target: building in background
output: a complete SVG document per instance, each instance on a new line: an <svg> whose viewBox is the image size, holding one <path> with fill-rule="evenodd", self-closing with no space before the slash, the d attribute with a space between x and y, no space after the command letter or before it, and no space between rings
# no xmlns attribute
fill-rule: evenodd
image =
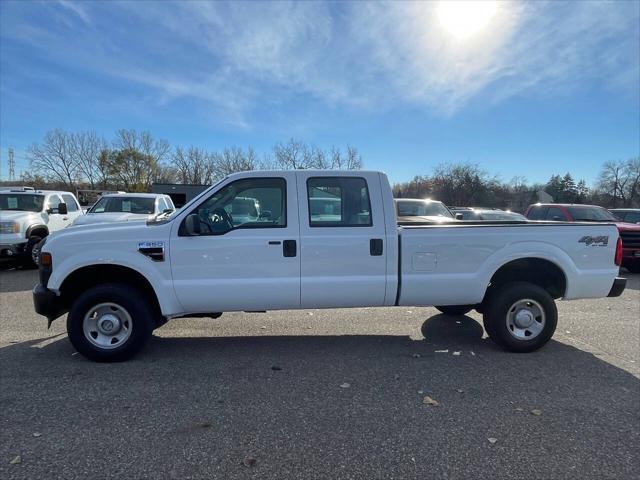
<svg viewBox="0 0 640 480"><path fill-rule="evenodd" d="M175 184L153 183L151 189L151 193L165 194L170 196L176 208L180 208L208 188L211 185L199 185L179 184Z"/></svg>

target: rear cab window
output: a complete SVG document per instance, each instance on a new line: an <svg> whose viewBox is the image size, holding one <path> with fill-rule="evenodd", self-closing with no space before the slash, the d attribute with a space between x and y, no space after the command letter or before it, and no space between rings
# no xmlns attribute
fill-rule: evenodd
<svg viewBox="0 0 640 480"><path fill-rule="evenodd" d="M309 177L307 181L307 197L309 213L309 227L369 227L373 226L371 211L371 204L368 186L366 180L360 177Z"/></svg>

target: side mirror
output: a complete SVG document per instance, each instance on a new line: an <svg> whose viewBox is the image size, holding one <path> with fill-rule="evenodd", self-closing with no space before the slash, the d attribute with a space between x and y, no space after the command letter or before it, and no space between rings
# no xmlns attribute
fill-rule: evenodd
<svg viewBox="0 0 640 480"><path fill-rule="evenodd" d="M200 221L200 217L196 214L190 214L185 218L184 223L184 227L185 231L188 236L197 236L201 234Z"/></svg>
<svg viewBox="0 0 640 480"><path fill-rule="evenodd" d="M265 210L261 212L259 216L260 219L270 219L272 216L272 212L267 210Z"/></svg>
<svg viewBox="0 0 640 480"><path fill-rule="evenodd" d="M57 209L59 214L65 215L69 212L68 211L66 203L59 203L58 205L58 209Z"/></svg>
<svg viewBox="0 0 640 480"><path fill-rule="evenodd" d="M462 213L456 213L455 215L455 219L458 220L463 220L464 217Z"/></svg>

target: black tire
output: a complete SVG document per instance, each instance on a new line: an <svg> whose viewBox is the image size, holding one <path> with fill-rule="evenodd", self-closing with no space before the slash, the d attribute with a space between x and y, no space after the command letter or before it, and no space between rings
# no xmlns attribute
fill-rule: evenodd
<svg viewBox="0 0 640 480"><path fill-rule="evenodd" d="M104 284L89 289L83 293L73 302L67 318L67 331L70 341L79 353L91 360L101 362L117 362L127 360L141 350L151 335L155 324L154 312L146 298L141 292L132 291L132 287L121 284ZM121 344L114 347L102 348L91 343L84 332L83 325L85 317L93 307L104 303L112 303L122 308L131 317L130 333L127 339Z"/></svg>
<svg viewBox="0 0 640 480"><path fill-rule="evenodd" d="M42 241L42 237L35 235L31 235L28 239L27 245L25 250L26 258L26 263L29 265L36 266L37 268L38 264L37 255L39 255L39 248L37 245Z"/></svg>
<svg viewBox="0 0 640 480"><path fill-rule="evenodd" d="M512 282L500 286L491 292L484 308L483 321L486 332L493 341L502 347L513 352L530 352L538 349L545 345L554 334L557 324L557 310L554 300L547 291L537 285L526 282ZM516 313L521 310L525 310L525 315L532 312L534 317L531 327L520 327L512 321L509 327L509 318L516 318ZM520 309L515 305L519 302L523 302ZM525 302L530 299L534 302ZM527 338L527 333L532 338ZM530 310L527 305L531 305Z"/></svg>
<svg viewBox="0 0 640 480"><path fill-rule="evenodd" d="M450 306L436 306L435 308L441 312L446 315L455 316L459 316L464 315L473 309L475 307L472 305L452 305Z"/></svg>

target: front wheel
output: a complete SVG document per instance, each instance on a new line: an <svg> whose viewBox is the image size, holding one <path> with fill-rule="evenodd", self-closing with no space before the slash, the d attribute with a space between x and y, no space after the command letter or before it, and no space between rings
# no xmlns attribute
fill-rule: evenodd
<svg viewBox="0 0 640 480"><path fill-rule="evenodd" d="M490 295L484 309L483 322L486 330L491 339L504 348L514 352L529 352L539 349L549 341L555 332L557 321L557 310L554 300L547 291L537 285L526 282L513 282L501 286Z"/></svg>
<svg viewBox="0 0 640 480"><path fill-rule="evenodd" d="M40 242L42 241L41 236L33 235L28 238L28 240L25 252L28 257L27 260L37 267L39 263L39 257L41 246Z"/></svg>
<svg viewBox="0 0 640 480"><path fill-rule="evenodd" d="M454 305L450 306L436 306L435 308L441 312L446 315L455 316L459 316L464 315L473 309L474 305Z"/></svg>
<svg viewBox="0 0 640 480"><path fill-rule="evenodd" d="M141 349L151 335L154 324L154 313L142 293L132 292L130 287L120 284L105 284L88 289L77 298L72 305L67 318L67 330L70 341L80 354L91 360L102 362L114 362L128 360Z"/></svg>

